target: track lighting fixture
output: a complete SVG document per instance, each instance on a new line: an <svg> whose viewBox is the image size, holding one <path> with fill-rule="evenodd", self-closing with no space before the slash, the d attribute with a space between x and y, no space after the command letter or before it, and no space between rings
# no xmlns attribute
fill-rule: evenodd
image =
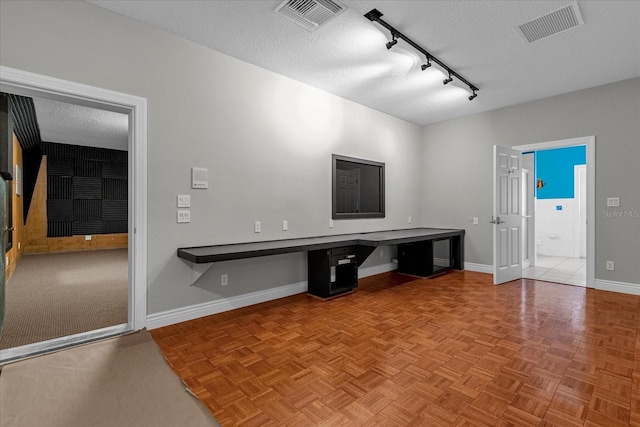
<svg viewBox="0 0 640 427"><path fill-rule="evenodd" d="M392 40L386 43L387 50L395 45L400 38L419 52L426 56L427 62L421 65L421 69L424 71L431 66L431 61L435 62L439 66L448 73L448 78L443 80L443 84L447 84L451 82L454 76L460 81L467 85L473 94L468 98L471 100L477 97L478 88L448 66L440 60L434 56L383 20L380 18L384 15L376 9L373 9L364 15L364 16L372 22L376 22L391 32Z"/></svg>
<svg viewBox="0 0 640 427"><path fill-rule="evenodd" d="M426 57L427 61L427 62L421 65L421 66L422 72L432 66L431 65L431 64L429 56Z"/></svg>
<svg viewBox="0 0 640 427"><path fill-rule="evenodd" d="M396 34L392 32L392 40L386 43L386 48L388 49L392 49L390 48L397 44Z"/></svg>

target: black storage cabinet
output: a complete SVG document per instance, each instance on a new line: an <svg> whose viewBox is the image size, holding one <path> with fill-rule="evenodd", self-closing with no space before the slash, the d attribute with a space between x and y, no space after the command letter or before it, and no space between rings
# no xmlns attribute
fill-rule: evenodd
<svg viewBox="0 0 640 427"><path fill-rule="evenodd" d="M453 247L451 238L445 238L426 241L421 241L413 243L398 244L398 273L424 277L434 276L454 269L455 261L453 255Z"/></svg>
<svg viewBox="0 0 640 427"><path fill-rule="evenodd" d="M356 246L342 247L322 250L308 251L308 292L313 295L323 298L328 298L340 295L351 291L358 286L358 273L357 250Z"/></svg>

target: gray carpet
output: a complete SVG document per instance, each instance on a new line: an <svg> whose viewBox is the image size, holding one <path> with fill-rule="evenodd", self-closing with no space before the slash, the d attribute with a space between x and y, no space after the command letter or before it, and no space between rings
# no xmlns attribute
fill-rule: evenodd
<svg viewBox="0 0 640 427"><path fill-rule="evenodd" d="M0 335L0 349L6 349L97 329L127 323L127 302L128 268L127 249L106 250L53 254L31 255L21 258L12 277L6 284L6 314L4 327Z"/></svg>
<svg viewBox="0 0 640 427"><path fill-rule="evenodd" d="M183 383L166 362L160 350L146 330L135 333L5 365L0 373L0 427L31 427L36 426L59 427L111 427L115 426L158 427L186 426L191 427L220 426L209 411L187 391Z"/></svg>

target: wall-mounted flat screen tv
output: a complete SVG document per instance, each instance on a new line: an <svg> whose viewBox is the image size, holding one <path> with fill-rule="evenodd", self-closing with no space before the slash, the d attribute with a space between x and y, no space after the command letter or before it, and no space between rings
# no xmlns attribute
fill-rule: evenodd
<svg viewBox="0 0 640 427"><path fill-rule="evenodd" d="M384 163L332 154L332 219L341 219L385 218L385 204Z"/></svg>

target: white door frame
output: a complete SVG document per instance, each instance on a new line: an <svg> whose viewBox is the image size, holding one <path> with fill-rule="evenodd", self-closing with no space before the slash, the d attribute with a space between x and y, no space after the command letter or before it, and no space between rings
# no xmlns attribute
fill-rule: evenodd
<svg viewBox="0 0 640 427"><path fill-rule="evenodd" d="M574 257L580 258L582 253L582 249L584 246L586 252L586 235L583 235L583 231L587 231L583 228L584 220L586 220L586 212L583 212L583 202L585 205L585 211L586 209L585 197L581 195L584 190L583 186L588 188L584 179L586 180L586 165L574 165L574 200L576 201L574 211L574 247L573 249Z"/></svg>
<svg viewBox="0 0 640 427"><path fill-rule="evenodd" d="M50 77L2 66L0 66L0 91L70 103L127 114L129 118L129 163L128 167L129 207L128 259L129 263L128 312L128 321L125 330L138 330L146 327L147 307L147 227L146 223L147 211L147 99L140 97ZM110 331L97 330L98 335L113 335L114 329L105 328ZM96 338L96 333L81 336L83 340ZM47 348L58 348L61 343L56 343ZM6 354L1 354L0 360L7 360ZM52 340L44 343L54 344Z"/></svg>
<svg viewBox="0 0 640 427"><path fill-rule="evenodd" d="M534 216L530 214L535 206L531 206L531 195L533 187L532 180L534 175L533 171L524 167L524 155L522 158L523 163L522 174L522 190L521 194L522 198L522 228L523 232L522 241L522 268L525 269L533 264L533 251L530 249L535 246L532 241L531 232L531 225Z"/></svg>
<svg viewBox="0 0 640 427"><path fill-rule="evenodd" d="M587 184L587 246L586 269L586 286L593 288L595 284L595 181L595 162L596 158L595 141L595 136L587 136L583 137L514 146L512 148L524 151L532 151L582 145L586 146L586 162Z"/></svg>

